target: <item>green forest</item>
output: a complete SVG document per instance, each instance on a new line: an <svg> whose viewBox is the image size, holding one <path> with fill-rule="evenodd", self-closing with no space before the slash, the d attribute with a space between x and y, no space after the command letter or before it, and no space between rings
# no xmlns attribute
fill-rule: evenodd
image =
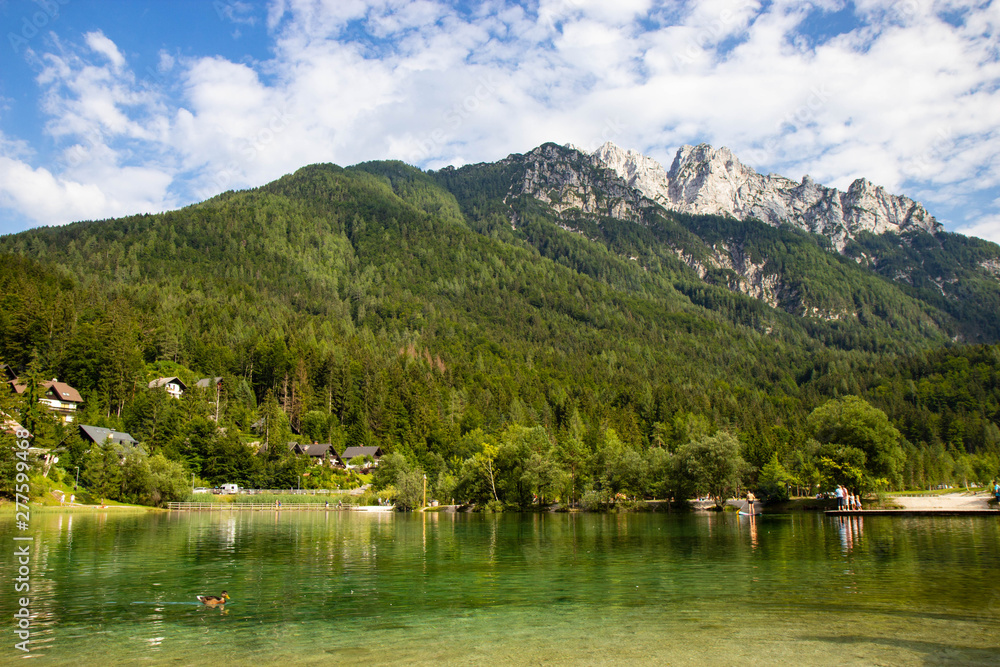
<svg viewBox="0 0 1000 667"><path fill-rule="evenodd" d="M650 211L642 221L555 212L529 196L507 196L524 171L524 161L425 172L397 162L311 166L255 190L229 192L183 210L39 229L0 238L0 356L30 389L0 398L0 409L33 433L33 446L60 454L49 476L73 476L104 498L153 504L185 498L192 484L237 483L248 488L332 488L357 482L349 472L315 469L287 449L291 441L380 446L386 454L372 483L406 508L426 474L429 497L500 510L557 502L607 509L649 498L719 497L750 487L766 498L816 492L841 482L860 492L986 483L1000 472L1000 283L976 267L1000 255L996 245L947 234L938 239L861 238L843 255L832 252L821 237L751 221ZM125 431L141 443L140 450L90 445L38 405L36 386L53 377L72 385L85 398L75 422ZM738 245L784 285L775 307L733 289L739 277L724 268L700 276L679 256L705 257L719 244ZM148 386L150 379L178 376L189 388L179 400ZM14 450L4 446L2 494L13 494ZM223 377L221 392L193 387L204 377ZM842 317L809 317L803 312L850 313Z"/></svg>

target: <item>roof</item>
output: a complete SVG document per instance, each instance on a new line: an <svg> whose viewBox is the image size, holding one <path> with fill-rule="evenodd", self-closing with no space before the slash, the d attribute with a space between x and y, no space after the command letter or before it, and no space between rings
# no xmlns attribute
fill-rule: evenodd
<svg viewBox="0 0 1000 667"><path fill-rule="evenodd" d="M17 375L11 367L7 364L0 364L0 370L8 381L16 379Z"/></svg>
<svg viewBox="0 0 1000 667"><path fill-rule="evenodd" d="M303 445L296 442L288 442L287 446L289 450L296 454L305 454L309 456L318 458L329 456L334 459L340 460L341 458L330 443L316 443Z"/></svg>
<svg viewBox="0 0 1000 667"><path fill-rule="evenodd" d="M139 444L129 433L120 432L105 428L87 425L80 425L79 427L84 437L98 444L102 444L110 439L113 443L133 445Z"/></svg>
<svg viewBox="0 0 1000 667"><path fill-rule="evenodd" d="M66 402L83 403L82 397L76 389L65 383L56 381L45 382L46 394L53 394L59 400Z"/></svg>
<svg viewBox="0 0 1000 667"><path fill-rule="evenodd" d="M339 456L334 449L332 444L328 443L324 444L315 443L301 447L302 451L310 456L319 457L330 455L333 457L339 458Z"/></svg>
<svg viewBox="0 0 1000 667"><path fill-rule="evenodd" d="M53 380L41 384L43 391L43 395L50 395L58 400L66 402L80 403L84 402L81 395L76 389L65 383ZM16 393L23 394L27 388L25 384L19 384L16 379L10 382L10 383Z"/></svg>
<svg viewBox="0 0 1000 667"><path fill-rule="evenodd" d="M362 447L357 446L346 448L340 457L345 461L349 461L354 458L360 456L370 456L374 458L381 457L383 453L380 447L376 446L368 446Z"/></svg>
<svg viewBox="0 0 1000 667"><path fill-rule="evenodd" d="M151 389L161 387L171 383L179 385L182 390L186 390L187 388L186 384L177 377L160 377L162 378L157 378L149 383L148 387Z"/></svg>
<svg viewBox="0 0 1000 667"><path fill-rule="evenodd" d="M199 388L208 388L215 384L217 385L222 382L223 378L221 377L215 377L213 378L204 378L197 381L195 386Z"/></svg>

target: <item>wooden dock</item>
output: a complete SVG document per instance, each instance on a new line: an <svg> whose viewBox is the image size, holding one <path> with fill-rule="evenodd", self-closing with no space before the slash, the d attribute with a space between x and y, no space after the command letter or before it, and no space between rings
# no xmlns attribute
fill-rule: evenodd
<svg viewBox="0 0 1000 667"><path fill-rule="evenodd" d="M961 509L927 508L928 509L873 510L827 510L823 513L829 516L995 516L1000 517L1000 510L980 509Z"/></svg>

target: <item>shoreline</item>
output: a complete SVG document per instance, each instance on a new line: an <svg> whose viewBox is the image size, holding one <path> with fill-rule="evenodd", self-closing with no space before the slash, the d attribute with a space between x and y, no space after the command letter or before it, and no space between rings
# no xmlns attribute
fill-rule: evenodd
<svg viewBox="0 0 1000 667"><path fill-rule="evenodd" d="M141 505L86 505L82 504L50 505L38 503L33 501L28 504L29 513L88 513L127 510L135 512L162 512L166 509ZM3 501L0 505L0 516L14 515L16 511L16 504L11 501Z"/></svg>
<svg viewBox="0 0 1000 667"><path fill-rule="evenodd" d="M970 512L998 511L992 495L983 493L956 492L945 494L924 496L888 495L889 506L884 508L867 508L858 513L887 512L925 512L929 514L949 512ZM156 512L168 512L177 510L140 505L85 505L76 503L64 505L37 504L33 502L28 506L33 513L92 513L109 511ZM761 510L780 513L795 512L824 512L837 511L832 501L817 500L808 498L794 498L788 502ZM714 511L715 501L691 500L688 511L700 513ZM664 511L663 501L646 501L646 508L636 508L629 511ZM15 503L8 501L0 501L0 516L15 513ZM428 507L423 511L432 512L456 512L460 506L442 505L434 508ZM231 506L227 503L221 503L211 509L224 510L245 509ZM731 499L726 502L727 509L740 507L742 501ZM281 507L290 511L300 508ZM687 511L679 508L666 511ZM318 502L316 509L324 508ZM377 511L386 509L379 507Z"/></svg>

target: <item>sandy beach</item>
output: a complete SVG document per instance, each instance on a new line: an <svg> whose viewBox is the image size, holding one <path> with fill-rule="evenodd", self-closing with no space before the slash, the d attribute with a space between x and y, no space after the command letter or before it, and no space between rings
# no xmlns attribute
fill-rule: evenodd
<svg viewBox="0 0 1000 667"><path fill-rule="evenodd" d="M975 510L996 509L996 505L990 506L989 502L993 496L983 491L975 493L956 491L955 492L941 495L915 496L903 496L889 495L890 501L901 509L914 510ZM714 508L714 501L693 499L690 502L693 509L702 511ZM727 505L743 509L747 506L743 499L728 499ZM831 502L830 509L835 508Z"/></svg>
<svg viewBox="0 0 1000 667"><path fill-rule="evenodd" d="M974 495L969 493L957 492L941 495L920 497L906 496L890 496L891 500L904 509L924 510L931 509L966 509L970 510L979 509L991 509L987 502L993 497L983 492Z"/></svg>

